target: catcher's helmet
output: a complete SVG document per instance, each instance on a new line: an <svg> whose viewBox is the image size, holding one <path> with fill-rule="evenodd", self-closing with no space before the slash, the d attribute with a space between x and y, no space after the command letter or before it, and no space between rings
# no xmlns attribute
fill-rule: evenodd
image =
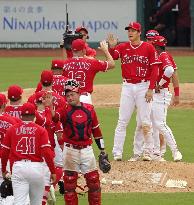
<svg viewBox="0 0 194 205"><path fill-rule="evenodd" d="M165 47L167 43L167 41L165 37L161 36L155 36L152 43L154 46L158 46Z"/></svg>
<svg viewBox="0 0 194 205"><path fill-rule="evenodd" d="M0 191L1 195L2 198L6 198L8 196L12 196L13 194L12 181L10 179L6 179L1 183L0 187Z"/></svg>
<svg viewBox="0 0 194 205"><path fill-rule="evenodd" d="M160 36L159 35L158 31L154 30L148 30L146 33L146 38L148 39L152 39L156 36Z"/></svg>
<svg viewBox="0 0 194 205"><path fill-rule="evenodd" d="M73 79L70 79L66 81L65 86L65 93L68 93L66 92L71 91L79 93L79 90L80 86L78 82L79 81L77 81Z"/></svg>

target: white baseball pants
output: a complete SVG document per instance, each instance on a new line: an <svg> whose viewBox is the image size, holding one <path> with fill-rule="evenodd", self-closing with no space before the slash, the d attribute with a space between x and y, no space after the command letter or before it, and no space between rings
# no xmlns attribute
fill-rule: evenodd
<svg viewBox="0 0 194 205"><path fill-rule="evenodd" d="M43 163L39 162L23 161L18 161L14 163L12 173L12 181L14 197L14 205L25 205L27 200L29 194L30 201L30 205L39 205L41 204L44 190L44 168Z"/></svg>
<svg viewBox="0 0 194 205"><path fill-rule="evenodd" d="M122 156L124 143L126 135L126 129L128 124L135 109L135 106L137 109L137 114L139 119L138 126L142 127L142 126L146 125L151 127L151 120L150 118L152 103L147 103L145 99L145 95L147 91L149 86L149 82L145 82L134 84L124 82L122 86L121 98L120 100L119 117L117 127L116 127L114 139L113 154L115 156L119 155ZM151 129L144 138L144 151L150 153L152 150L152 138Z"/></svg>

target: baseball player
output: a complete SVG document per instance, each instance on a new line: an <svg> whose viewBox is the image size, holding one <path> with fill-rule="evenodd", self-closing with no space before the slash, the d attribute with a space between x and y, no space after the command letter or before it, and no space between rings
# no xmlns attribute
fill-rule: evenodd
<svg viewBox="0 0 194 205"><path fill-rule="evenodd" d="M54 59L56 60L52 60L51 69L53 73L52 90L53 91L59 95L65 98L64 88L66 80L68 79L62 75L63 71L63 60ZM42 89L42 84L40 81L38 84L35 92L41 91Z"/></svg>
<svg viewBox="0 0 194 205"><path fill-rule="evenodd" d="M163 157L166 151L166 137L164 137L162 132L160 132L160 130L153 127L154 150L153 160L161 161L165 161ZM166 55L165 56L165 59L170 62L169 65L172 66L174 70L174 71L171 77L174 89L174 97L172 103L172 105L176 106L179 102L180 101L179 96L179 83L177 69L176 63L174 61L172 57L168 52L164 51L163 53L162 51L162 56ZM136 126L136 129L134 139L134 144L133 142L134 147L133 149L134 155L128 160L131 161L137 161L141 159L141 156L143 152L143 136L141 127ZM149 30L146 34L147 41L150 43L154 44L155 42L158 43L156 39L160 38L159 39L164 42L161 42L162 46L162 49L165 49L166 44L166 40L162 37L158 37L159 35L157 31L153 30ZM156 108L151 112L154 112L160 116L160 112L157 112L158 100L157 100L153 102L154 106L152 107ZM174 161L180 161L182 158L178 151L175 154ZM164 110L168 110L167 109L169 105L169 101L167 104L167 98L164 98L164 103L166 106ZM161 60L163 62L161 65L165 64L164 68L166 65L163 56ZM170 144L176 143L174 138L172 134L172 136L173 142L170 142ZM156 94L155 94L155 100L160 95ZM161 53L160 49L159 54ZM176 145L173 146L176 147ZM161 117L163 116L162 114Z"/></svg>
<svg viewBox="0 0 194 205"><path fill-rule="evenodd" d="M161 60L162 64L160 64L159 69L159 76L157 81L156 94L154 94L154 101L152 110L152 114L153 130L157 130L158 129L159 131L164 137L172 152L173 157L174 161L181 161L182 159L182 155L178 149L175 139L171 130L166 123L167 110L171 100L172 96L172 95L169 91L169 87L170 79L172 76L176 68L169 56L165 51L165 47L167 42L165 38L162 36L156 36L153 42L153 44L155 47L159 55L159 59ZM175 87L175 96L177 97L179 94L179 87ZM157 150L156 154L160 154L160 150L161 149ZM155 141L159 138L156 136L156 140L154 136Z"/></svg>
<svg viewBox="0 0 194 205"><path fill-rule="evenodd" d="M21 114L22 100L22 96L23 90L20 86L16 85L13 85L8 88L8 98L10 101L10 105L7 105L5 109L5 112L10 115L14 117L16 117L20 119L21 119Z"/></svg>
<svg viewBox="0 0 194 205"><path fill-rule="evenodd" d="M142 130L141 123L139 123L139 120L137 115L136 118L137 124L134 136L133 149L133 154L132 156L128 161L134 162L132 161L138 161L142 159L143 151L143 134ZM152 44L153 41L155 36L159 36L159 35L158 31L154 30L148 30L146 33L146 40L147 42ZM163 158L159 159L159 161L163 160L161 159ZM157 135L156 132L155 134ZM152 131L153 133L153 130Z"/></svg>
<svg viewBox="0 0 194 205"><path fill-rule="evenodd" d="M95 157L93 151L91 144L92 144L92 140L91 136L92 134L98 147L104 153L104 143L102 135L94 107L91 105L80 102L80 93L79 86L78 82L73 79L69 79L71 80L67 80L65 89L66 97L68 104L65 108L61 108L56 111L54 118L55 121L59 120L62 122L64 130L64 148L63 152L64 172L64 186L65 192L64 197L66 205L78 205L78 199L77 194L75 190L77 186L78 173L81 171L85 178L89 190L88 193L88 201L90 205L101 205L101 192L100 185L99 174L97 170Z"/></svg>
<svg viewBox="0 0 194 205"><path fill-rule="evenodd" d="M123 43L117 45L117 39L111 34L108 35L108 41L110 48L110 52L115 60L121 58L121 67L122 71L123 83L120 102L119 114L119 118L117 126L115 132L114 140L113 155L115 160L122 160L123 147L126 134L126 128L128 124L135 107L137 107L137 113L139 120L139 122L142 128L144 137L144 147L143 160L150 161L151 159L152 144L151 121L150 117L152 102L153 95L153 91L157 77L158 73L158 65L159 63L156 51L152 45L146 42L141 41L140 37L141 33L141 25L137 22L131 22L124 30L128 30L128 34L129 42Z"/></svg>
<svg viewBox="0 0 194 205"><path fill-rule="evenodd" d="M60 107L65 105L66 104L65 99L53 91L52 90L53 74L51 70L44 70L43 72L42 70L41 77L41 81L40 79L42 86L42 91L50 92L52 93L53 103L54 108L55 110ZM33 103L35 106L36 104L36 100L38 93L37 91L36 93L35 93L28 98L28 102ZM42 92L43 95L44 92Z"/></svg>
<svg viewBox="0 0 194 205"><path fill-rule="evenodd" d="M56 177L54 163L53 159L54 155L50 148L50 144L48 139L48 135L45 129L34 123L33 121L35 117L35 106L30 103L24 103L22 107L22 118L23 122L17 124L9 128L3 140L2 147L2 159L1 163L3 176L7 175L6 174L6 168L7 162L9 158L13 161L12 176L12 181L14 196L14 205L25 205L26 200L29 194L31 205L37 205L41 204L44 188L44 174L43 157L46 162L51 172L51 179L55 182Z"/></svg>
<svg viewBox="0 0 194 205"><path fill-rule="evenodd" d="M106 60L107 61L104 61L93 59L86 57L85 58L86 51L85 42L81 39L77 39L72 42L72 44L73 58L70 58L64 61L63 75L68 78L70 79L74 79L78 81L81 87L80 88L80 101L83 102L87 103L92 104L91 94L93 91L93 82L96 74L100 71L105 72L110 69L114 68L115 64L113 59L108 51L108 46L106 42L104 41L100 42L100 48L103 52L105 54Z"/></svg>

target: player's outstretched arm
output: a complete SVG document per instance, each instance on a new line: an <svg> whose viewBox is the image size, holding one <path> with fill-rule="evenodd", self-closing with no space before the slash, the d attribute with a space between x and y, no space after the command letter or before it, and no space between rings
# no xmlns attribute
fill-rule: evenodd
<svg viewBox="0 0 194 205"><path fill-rule="evenodd" d="M108 63L108 69L113 69L115 67L115 63L111 55L108 50L108 43L104 40L100 42L100 46L99 49L102 50L105 55L106 59Z"/></svg>

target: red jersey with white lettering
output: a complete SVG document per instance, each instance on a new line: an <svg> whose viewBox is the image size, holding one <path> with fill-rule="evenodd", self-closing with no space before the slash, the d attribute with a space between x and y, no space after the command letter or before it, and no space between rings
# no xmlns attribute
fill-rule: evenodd
<svg viewBox="0 0 194 205"><path fill-rule="evenodd" d="M110 53L115 61L116 60L121 57L121 62L122 76L124 79L141 80L151 80L152 71L150 66L155 64L159 64L158 55L154 47L150 43L144 42L142 41L140 45L136 46L132 46L130 42L122 43L116 46L115 48L109 49Z"/></svg>
<svg viewBox="0 0 194 205"><path fill-rule="evenodd" d="M178 69L176 64L171 54L167 52L166 52L169 57L170 60L173 66L174 70L177 70Z"/></svg>
<svg viewBox="0 0 194 205"><path fill-rule="evenodd" d="M7 107L6 105L5 112L5 113L9 114L11 116L16 117L20 119L21 119L21 111L22 105L8 105Z"/></svg>
<svg viewBox="0 0 194 205"><path fill-rule="evenodd" d="M80 90L81 93L88 92L88 93L92 93L93 89L93 84L94 78L97 72L102 71L102 72L106 72L108 67L108 62L106 61L102 61L94 59L90 59L81 57L74 57L64 61L64 64L63 75L68 78L77 80L80 84L81 89Z"/></svg>
<svg viewBox="0 0 194 205"><path fill-rule="evenodd" d="M95 133L95 129L100 129L99 124L96 113L93 106L88 104L82 103L81 102L81 106L76 106L76 107L69 105L66 106L66 109L58 109L54 118L55 120L58 119L62 122L64 131L63 138L64 136L64 142L69 143L75 145L81 145L79 146L87 145L91 145L92 143L92 134L94 138L98 138L102 136L101 132Z"/></svg>
<svg viewBox="0 0 194 205"><path fill-rule="evenodd" d="M52 91L48 91L46 92L50 92L52 93L53 101L53 106L54 110L59 109L57 108L63 107L66 103L65 99L56 93ZM36 93L35 93L28 98L28 102L32 103L32 104L36 105L36 96L38 92Z"/></svg>
<svg viewBox="0 0 194 205"><path fill-rule="evenodd" d="M17 121L10 116L6 114L0 114L0 147L1 149L1 144L3 140L7 130L13 125L17 123Z"/></svg>
<svg viewBox="0 0 194 205"><path fill-rule="evenodd" d="M64 91L65 87L65 83L68 78L67 78L62 75L53 75L52 91L53 91L59 95L65 98L65 93ZM40 81L38 84L35 92L41 91L42 89L42 85Z"/></svg>
<svg viewBox="0 0 194 205"><path fill-rule="evenodd" d="M160 52L159 58L161 62L161 64L159 66L159 75L157 81L157 83L159 83L162 77L167 66L170 66L174 68L175 71L176 69L176 64L171 61L171 58L170 58L168 53L166 52L162 52L161 54ZM168 88L170 83L170 78L165 78L165 80L168 81L161 86L164 88Z"/></svg>
<svg viewBox="0 0 194 205"><path fill-rule="evenodd" d="M36 162L43 162L43 159L41 155L41 148L47 147L51 147L48 137L48 135L45 129L38 125L33 122L22 122L14 125L7 130L6 134L2 143L2 147L3 147L10 150L10 157L11 161L19 161L23 159L27 159Z"/></svg>

